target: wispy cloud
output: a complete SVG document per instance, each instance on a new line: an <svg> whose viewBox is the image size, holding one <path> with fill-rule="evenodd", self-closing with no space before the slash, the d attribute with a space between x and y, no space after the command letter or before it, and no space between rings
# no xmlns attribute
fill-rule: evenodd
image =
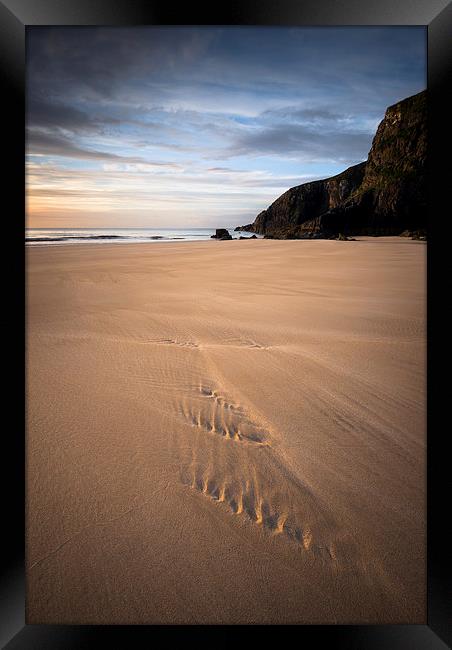
<svg viewBox="0 0 452 650"><path fill-rule="evenodd" d="M118 154L87 149L78 146L72 142L69 138L62 136L33 130L29 130L27 140L27 152L31 155L42 155L44 154L75 159L104 161L102 160L120 160L124 162L135 163L143 162L144 158L123 156Z"/></svg>
<svg viewBox="0 0 452 650"><path fill-rule="evenodd" d="M338 162L347 164L358 162L367 158L367 152L371 146L372 135L368 133L338 132L328 132L314 131L301 125L277 125L246 134L237 139L225 152L225 157L272 155L290 157L295 157L298 161L307 163L312 162L333 163Z"/></svg>

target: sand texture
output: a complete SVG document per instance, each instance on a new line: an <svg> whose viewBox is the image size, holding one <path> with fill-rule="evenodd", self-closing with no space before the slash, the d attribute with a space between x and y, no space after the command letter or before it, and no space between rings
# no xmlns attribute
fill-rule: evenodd
<svg viewBox="0 0 452 650"><path fill-rule="evenodd" d="M319 241L246 241L35 247L27 252L27 623L425 623L425 481L426 477L425 330L425 243L399 238L362 238L355 242Z"/></svg>

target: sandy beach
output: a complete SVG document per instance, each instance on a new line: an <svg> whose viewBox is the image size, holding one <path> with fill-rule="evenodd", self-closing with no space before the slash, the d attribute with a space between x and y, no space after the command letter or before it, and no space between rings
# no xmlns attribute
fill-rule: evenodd
<svg viewBox="0 0 452 650"><path fill-rule="evenodd" d="M27 622L52 624L241 623L374 624L426 622L426 487L426 243L403 238L385 237L354 241L245 241L131 244L93 244L29 247L27 255Z"/></svg>

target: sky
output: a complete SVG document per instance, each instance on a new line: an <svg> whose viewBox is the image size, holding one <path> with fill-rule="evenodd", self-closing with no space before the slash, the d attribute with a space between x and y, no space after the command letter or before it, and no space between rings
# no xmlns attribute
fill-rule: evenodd
<svg viewBox="0 0 452 650"><path fill-rule="evenodd" d="M256 215L290 187L333 175L367 158L375 131L387 107L426 88L426 36L424 27L310 27L27 27L26 179L27 227L69 228L132 227L231 227L252 222Z"/></svg>

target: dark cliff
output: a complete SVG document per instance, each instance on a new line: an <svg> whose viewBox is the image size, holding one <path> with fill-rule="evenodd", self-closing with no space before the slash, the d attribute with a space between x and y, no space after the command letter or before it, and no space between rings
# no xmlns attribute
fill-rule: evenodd
<svg viewBox="0 0 452 650"><path fill-rule="evenodd" d="M427 228L427 171L426 166L427 144L427 105L426 90L388 108L382 121L378 127L367 161L354 166L331 178L312 182L291 188L277 199L270 207L259 214L253 223L239 228L269 236L280 237L295 237L313 234L399 234L405 230L415 230Z"/></svg>

